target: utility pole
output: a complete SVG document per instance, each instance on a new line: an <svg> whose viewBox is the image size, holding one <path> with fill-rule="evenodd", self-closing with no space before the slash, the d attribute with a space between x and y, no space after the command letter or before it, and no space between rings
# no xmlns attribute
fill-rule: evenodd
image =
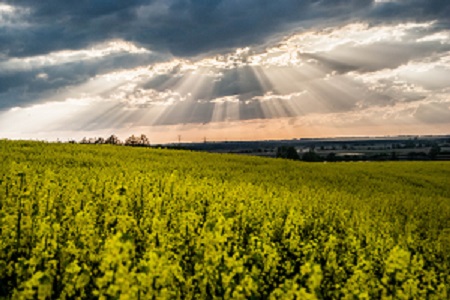
<svg viewBox="0 0 450 300"><path fill-rule="evenodd" d="M178 135L178 145L181 146L181 135Z"/></svg>

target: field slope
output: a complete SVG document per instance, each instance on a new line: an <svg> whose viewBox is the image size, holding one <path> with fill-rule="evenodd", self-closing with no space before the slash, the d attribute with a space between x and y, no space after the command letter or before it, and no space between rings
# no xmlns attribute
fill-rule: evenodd
<svg viewBox="0 0 450 300"><path fill-rule="evenodd" d="M74 299L78 298L125 299L448 299L450 295L450 162L412 162L311 164L283 160L127 147L0 141L0 299Z"/></svg>

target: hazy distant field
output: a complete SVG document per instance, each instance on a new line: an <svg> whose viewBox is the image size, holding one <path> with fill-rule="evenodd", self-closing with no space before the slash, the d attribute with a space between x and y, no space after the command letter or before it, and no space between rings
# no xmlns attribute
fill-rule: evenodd
<svg viewBox="0 0 450 300"><path fill-rule="evenodd" d="M429 299L449 299L450 290L450 162L322 163L312 164L276 159L112 146L79 145L0 141L0 297L19 299L72 299L76 297L110 299Z"/></svg>

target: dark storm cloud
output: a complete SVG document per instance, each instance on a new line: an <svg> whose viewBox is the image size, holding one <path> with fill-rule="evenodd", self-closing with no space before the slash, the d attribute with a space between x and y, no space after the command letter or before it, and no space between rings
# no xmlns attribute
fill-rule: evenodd
<svg viewBox="0 0 450 300"><path fill-rule="evenodd" d="M346 9L358 10L369 5L370 1L328 1L300 1L296 0L264 1L250 0L246 1L174 1L170 7L168 14L163 17L163 26L150 31L137 41L144 43L155 40L163 45L176 55L193 55L207 51L259 43L272 34L280 30L285 30L291 24L315 18L325 18L330 16L334 13L345 13ZM164 34L162 40L159 35L160 31Z"/></svg>
<svg viewBox="0 0 450 300"><path fill-rule="evenodd" d="M372 0L311 0L307 1L293 0L267 1L248 0L244 1L230 0L146 0L116 1L96 0L92 1L28 0L9 0L11 5L28 9L26 20L32 26L15 30L4 28L0 29L0 52L7 53L11 56L27 56L46 53L61 49L79 49L91 44L114 38L122 38L129 41L134 41L155 49L166 49L177 55L184 56L196 55L205 51L227 48L261 42L269 35L288 28L293 24L311 26L311 21L320 20L317 25L343 22L351 20L391 21L406 20L442 20L439 26L448 26L448 15L450 15L450 2L446 0L415 0L390 2L374 4ZM302 24L302 20L310 22Z"/></svg>
<svg viewBox="0 0 450 300"><path fill-rule="evenodd" d="M86 1L70 1L48 0L39 1L24 0L5 1L21 11L25 11L23 21L29 25L16 28L0 28L0 51L15 57L20 56L29 56L42 54L63 49L80 49L92 44L123 35L123 29L129 28L128 24L134 20L136 8L148 1L108 1L104 0Z"/></svg>
<svg viewBox="0 0 450 300"><path fill-rule="evenodd" d="M338 16L345 17L354 14L361 14L372 6L370 0L333 1L329 0L315 1L284 0L280 1L260 1L182 0L166 1L160 0L108 1L104 0L84 1L71 1L49 0L44 1L24 0L5 1L27 13L24 19L31 26L18 28L0 28L0 52L13 56L26 56L42 54L61 49L79 49L98 42L113 38L122 38L129 41L135 41L156 49L167 49L177 55L186 56L198 54L204 51L237 46L261 41L268 35L282 29L286 29L287 25L305 20Z"/></svg>
<svg viewBox="0 0 450 300"><path fill-rule="evenodd" d="M421 21L433 19L440 20L448 25L448 17L450 14L450 4L448 0L403 0L401 1L390 1L374 6L370 14L372 17L387 20L407 19L417 21Z"/></svg>
<svg viewBox="0 0 450 300"><path fill-rule="evenodd" d="M150 54L131 55L127 54L118 54L95 60L77 61L68 63L46 66L22 68L5 70L0 69L0 110L12 107L18 107L38 101L43 98L51 95L61 89L86 82L91 78L99 74L107 73L118 68L132 68L144 64L148 64L161 57Z"/></svg>
<svg viewBox="0 0 450 300"><path fill-rule="evenodd" d="M31 26L16 28L0 27L0 53L5 53L11 56L27 56L41 54L62 49L80 49L92 44L113 38L119 38L140 43L154 49L168 50L178 56L187 56L199 54L205 51L227 48L261 42L271 34L288 29L294 24L306 27L344 23L349 21L362 20L396 22L400 20L440 20L436 26L449 27L450 2L446 0L416 0L375 3L371 0L311 0L307 1L293 0L268 1L252 0L241 1L233 0L146 0L116 1L96 0L91 1L29 0L10 0L6 2L27 12L24 19Z"/></svg>

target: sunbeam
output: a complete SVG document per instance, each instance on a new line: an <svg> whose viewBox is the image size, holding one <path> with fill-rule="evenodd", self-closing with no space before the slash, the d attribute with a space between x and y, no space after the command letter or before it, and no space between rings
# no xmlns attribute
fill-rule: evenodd
<svg viewBox="0 0 450 300"><path fill-rule="evenodd" d="M150 137L159 138L166 127L171 133L171 141L178 131L198 132L194 140L201 140L207 135L218 139L218 132L230 132L229 139L253 137L240 132L253 129L263 136L272 137L267 128L279 122L279 138L313 134L323 136L337 135L351 132L366 133L411 132L411 128L421 128L421 132L438 131L450 123L449 101L450 47L447 29L434 30L435 21L428 22L370 26L360 22L316 30L292 32L284 37L259 45L183 58L157 52L123 40L113 40L95 45L88 49L55 51L50 53L9 59L0 57L0 66L9 73L0 72L0 94L5 100L29 93L35 97L31 101L0 107L0 130L5 137L38 135L43 137L43 132L70 133L68 137L83 135L125 133L141 130ZM70 84L61 84L68 79L60 75L69 67L82 61L87 63L108 64L101 72L88 72ZM115 59L125 54L143 61L138 66L128 67L116 64ZM16 79L30 82L26 88L4 89L5 83ZM30 75L10 76L11 70L30 71Z"/></svg>

